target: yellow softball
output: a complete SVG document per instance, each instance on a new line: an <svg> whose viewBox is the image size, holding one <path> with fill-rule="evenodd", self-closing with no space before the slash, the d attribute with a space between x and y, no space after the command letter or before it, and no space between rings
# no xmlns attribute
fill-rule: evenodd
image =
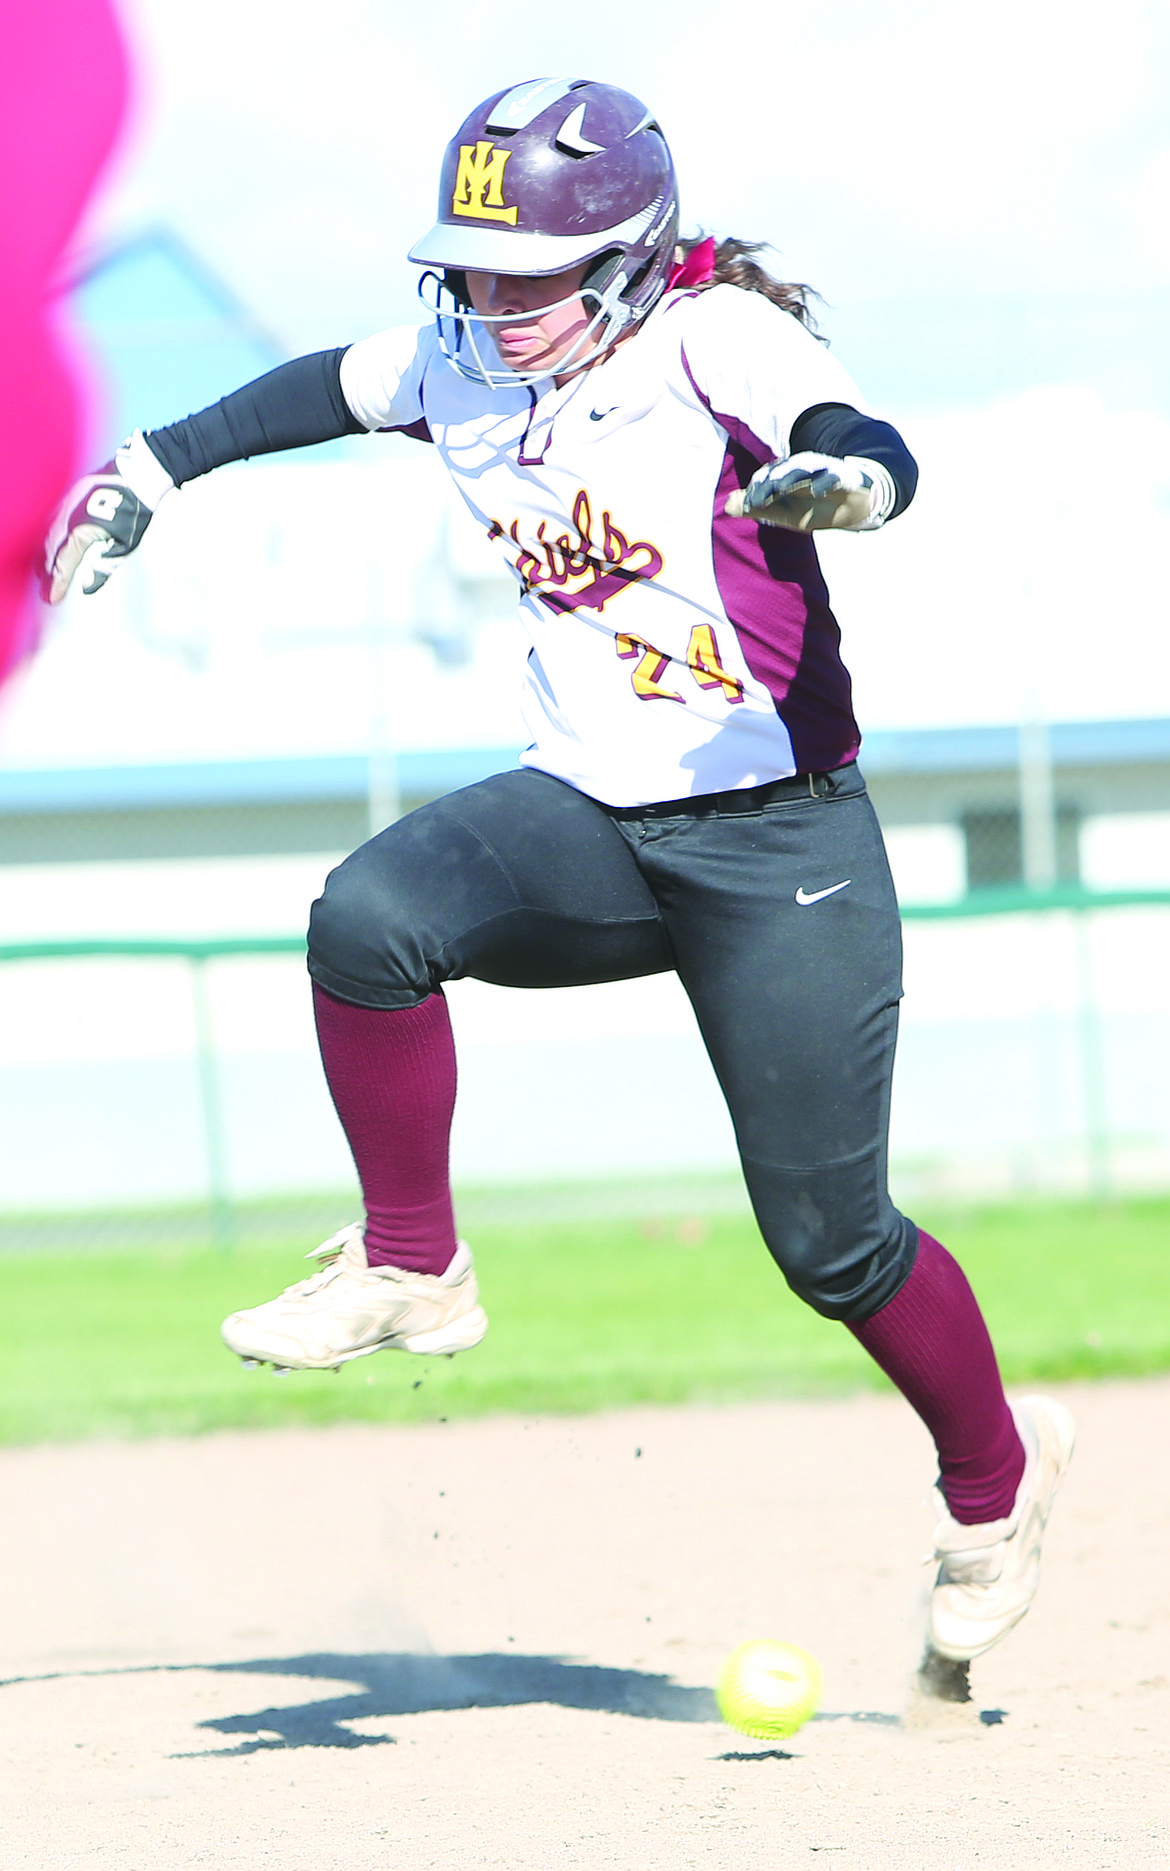
<svg viewBox="0 0 1170 1871"><path fill-rule="evenodd" d="M723 1720L733 1729L760 1740L784 1739L796 1733L818 1708L823 1688L822 1670L816 1659L800 1647L774 1640L756 1640L740 1644L724 1661L716 1683L716 1697Z"/></svg>

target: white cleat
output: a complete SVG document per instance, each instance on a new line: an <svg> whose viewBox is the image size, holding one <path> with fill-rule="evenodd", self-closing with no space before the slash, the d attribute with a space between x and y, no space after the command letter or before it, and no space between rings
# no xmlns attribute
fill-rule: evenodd
<svg viewBox="0 0 1170 1871"><path fill-rule="evenodd" d="M352 1224L307 1256L324 1262L319 1271L266 1304L230 1315L220 1330L225 1344L248 1364L271 1363L276 1371L338 1368L342 1363L386 1349L450 1355L477 1345L487 1330L487 1317L478 1301L478 1289L469 1248L461 1242L449 1267L439 1276L419 1274L391 1266L369 1266L360 1225Z"/></svg>
<svg viewBox="0 0 1170 1871"><path fill-rule="evenodd" d="M954 1521L939 1494L935 1494L943 1513L935 1532L934 1557L939 1566L930 1604L929 1646L939 1657L962 1663L984 1654L1026 1615L1038 1587L1043 1532L1058 1486L1074 1450L1075 1426L1071 1413L1060 1403L1040 1397L1027 1397L1013 1404L1013 1413L1025 1449L1026 1463L1012 1515L999 1521L969 1526Z"/></svg>

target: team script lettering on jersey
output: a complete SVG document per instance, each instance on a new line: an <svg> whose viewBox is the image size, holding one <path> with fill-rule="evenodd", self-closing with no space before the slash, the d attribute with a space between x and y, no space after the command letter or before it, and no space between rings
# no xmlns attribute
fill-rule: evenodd
<svg viewBox="0 0 1170 1871"><path fill-rule="evenodd" d="M510 537L518 549L515 565L526 589L534 592L555 610L570 611L583 607L602 611L609 600L635 583L655 578L663 568L663 556L650 541L630 541L613 522L607 509L601 513L601 540L594 540L591 508L587 492L581 488L571 510L575 533L564 532L552 539L547 536L546 522L541 521L530 543L521 538L518 520L508 528L493 520L488 538Z"/></svg>
<svg viewBox="0 0 1170 1871"><path fill-rule="evenodd" d="M518 205L505 206L502 189L504 170L512 152L498 148L488 140L479 140L475 145L461 145L452 206L453 212L457 215L516 225L518 217Z"/></svg>
<svg viewBox="0 0 1170 1871"><path fill-rule="evenodd" d="M522 716L531 743L521 759L608 804L622 805L763 784L798 771L829 770L853 758L859 743L835 624L812 539L777 528L774 539L724 513L725 494L764 460L785 458L793 425L804 411L824 403L860 407L860 391L801 323L760 295L721 284L701 293L669 294L640 325L638 339L564 385L487 387L452 370L434 329L397 328L351 347L341 361L342 390L364 427L429 434L475 518L498 544L521 586L520 627L526 638ZM505 136L463 134L465 205L495 206L486 170ZM499 200L519 196L508 162ZM455 185L456 160L444 192L445 206Z"/></svg>

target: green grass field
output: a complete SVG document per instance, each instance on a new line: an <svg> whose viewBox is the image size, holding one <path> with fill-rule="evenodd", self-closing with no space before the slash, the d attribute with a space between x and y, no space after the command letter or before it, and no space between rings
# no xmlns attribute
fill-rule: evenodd
<svg viewBox="0 0 1170 1871"><path fill-rule="evenodd" d="M228 1310L264 1300L306 1271L297 1258L320 1237L314 1220L262 1245L246 1242L228 1253L207 1244L151 1242L140 1218L135 1248L117 1247L118 1227L107 1217L103 1246L0 1253L5 1302L0 1313L0 1440L10 1443L360 1420L410 1422L493 1412L581 1411L619 1404L838 1392L884 1384L845 1329L818 1319L790 1296L739 1203L697 1200L691 1212L658 1212L643 1200L637 1221L600 1196L520 1197L511 1207L499 1196L465 1204L492 1329L482 1347L449 1362L382 1355L353 1363L337 1375L246 1371L218 1343L218 1322ZM1009 1383L1170 1370L1170 1197L1101 1205L1041 1202L918 1216L957 1252L985 1306Z"/></svg>

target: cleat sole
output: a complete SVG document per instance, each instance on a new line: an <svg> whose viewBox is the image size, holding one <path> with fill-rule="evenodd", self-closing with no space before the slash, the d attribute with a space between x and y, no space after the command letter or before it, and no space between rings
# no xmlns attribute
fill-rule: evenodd
<svg viewBox="0 0 1170 1871"><path fill-rule="evenodd" d="M949 1658L939 1652L928 1642L918 1673L918 1685L922 1694L936 1700L962 1704L971 1702L969 1675L970 1660Z"/></svg>

